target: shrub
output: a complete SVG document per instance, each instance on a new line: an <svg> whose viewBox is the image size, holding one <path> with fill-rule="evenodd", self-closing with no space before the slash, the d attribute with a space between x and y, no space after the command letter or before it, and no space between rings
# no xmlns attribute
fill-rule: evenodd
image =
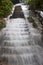
<svg viewBox="0 0 43 65"><path fill-rule="evenodd" d="M1 0L0 3L0 17L5 17L10 14L10 13L12 6L12 2L9 0Z"/></svg>

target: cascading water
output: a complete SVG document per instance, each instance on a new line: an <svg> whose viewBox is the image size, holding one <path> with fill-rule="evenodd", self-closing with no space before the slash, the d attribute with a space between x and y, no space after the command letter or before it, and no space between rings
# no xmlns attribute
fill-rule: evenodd
<svg viewBox="0 0 43 65"><path fill-rule="evenodd" d="M33 28L32 24L29 23L27 19L27 17L29 13L27 6L22 4L18 4L16 5L15 6L16 11L15 9L14 12L12 16L7 20L7 24L5 29L2 30L2 36L1 34L2 38L1 36L0 40L1 38L0 43L1 41L0 46L0 65L43 65L43 49L40 45L39 47L39 42L41 45L41 34L36 30L38 29Z"/></svg>

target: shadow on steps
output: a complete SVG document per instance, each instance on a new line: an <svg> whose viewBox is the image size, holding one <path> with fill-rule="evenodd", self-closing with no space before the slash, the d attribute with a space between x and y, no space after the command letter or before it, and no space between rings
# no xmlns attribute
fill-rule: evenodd
<svg viewBox="0 0 43 65"><path fill-rule="evenodd" d="M14 11L12 15L11 17L10 15L10 19L15 18L25 18L23 13L22 10L21 6L16 6Z"/></svg>

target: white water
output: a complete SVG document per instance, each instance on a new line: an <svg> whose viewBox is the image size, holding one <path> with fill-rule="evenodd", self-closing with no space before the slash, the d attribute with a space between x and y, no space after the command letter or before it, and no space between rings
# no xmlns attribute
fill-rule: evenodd
<svg viewBox="0 0 43 65"><path fill-rule="evenodd" d="M1 42L0 45L0 62L1 60L0 64L5 65L43 65L43 48L40 46L38 45L41 44L41 35L37 29L33 28L32 24L29 23L27 19L29 11L28 10L27 5L26 5L19 4L15 5L14 9L16 6L21 6L21 7L26 19L22 18L9 19L5 22L7 22L6 27L6 28L2 30L2 39L0 41Z"/></svg>

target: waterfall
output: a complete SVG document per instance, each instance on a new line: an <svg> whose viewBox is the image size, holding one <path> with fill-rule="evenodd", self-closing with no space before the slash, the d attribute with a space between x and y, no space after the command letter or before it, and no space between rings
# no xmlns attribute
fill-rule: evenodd
<svg viewBox="0 0 43 65"><path fill-rule="evenodd" d="M21 3L20 4L16 4L14 8L13 7L13 11L14 11L10 17L6 22L7 22L6 27L6 29L5 27L3 31L2 29L2 37L0 41L1 42L0 45L0 65L43 65L43 48L38 44L40 43L41 45L41 35L39 31L37 29L33 28L32 24L29 23L27 19L26 21L27 17L26 19L27 15L28 17L29 11L27 7L28 6Z"/></svg>

